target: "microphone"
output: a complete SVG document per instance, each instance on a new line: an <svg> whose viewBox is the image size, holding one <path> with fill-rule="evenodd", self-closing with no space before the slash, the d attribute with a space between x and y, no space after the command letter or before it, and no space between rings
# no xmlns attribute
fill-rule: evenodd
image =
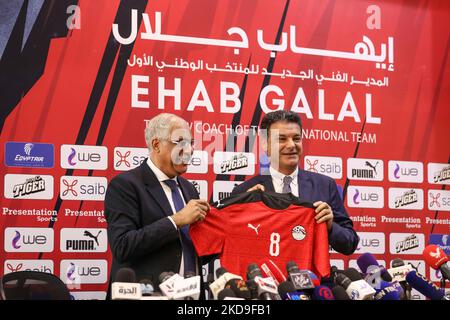
<svg viewBox="0 0 450 320"><path fill-rule="evenodd" d="M375 258L372 254L368 253L365 253L358 257L357 262L358 266L364 274L370 274L372 275L379 274L382 279L387 282L391 282L392 281L392 277L390 275L383 266L380 266Z"/></svg>
<svg viewBox="0 0 450 320"><path fill-rule="evenodd" d="M350 300L349 296L348 295L343 287L339 285L335 285L331 290L336 301L337 300Z"/></svg>
<svg viewBox="0 0 450 320"><path fill-rule="evenodd" d="M154 294L154 290L153 283L148 279L144 278L139 281L141 290L141 293L142 297L147 296L152 296L153 292Z"/></svg>
<svg viewBox="0 0 450 320"><path fill-rule="evenodd" d="M314 284L312 279L310 275L310 271L308 270L299 270L298 266L297 265L294 261L289 261L286 266L287 271L289 276L289 279L293 284L296 290L300 291L301 290L310 290L314 289Z"/></svg>
<svg viewBox="0 0 450 320"><path fill-rule="evenodd" d="M413 267L409 264L405 264L405 263L402 259L398 258L397 258L392 261L392 268L391 268L387 270L391 276L393 282L398 282L402 286L404 294L402 295L401 300L411 300L411 289L412 289L410 285L406 280L406 276L409 272L413 270Z"/></svg>
<svg viewBox="0 0 450 320"><path fill-rule="evenodd" d="M188 272L185 272L184 276L185 280L187 278L189 278L197 276L195 272L191 271L187 271Z"/></svg>
<svg viewBox="0 0 450 320"><path fill-rule="evenodd" d="M125 268L120 268L116 273L115 279L114 282L134 283L136 282L136 275L134 270L133 269L124 267Z"/></svg>
<svg viewBox="0 0 450 320"><path fill-rule="evenodd" d="M228 288L226 288L219 292L218 296L218 300L224 300L229 297L233 298L237 297L236 296L232 290Z"/></svg>
<svg viewBox="0 0 450 320"><path fill-rule="evenodd" d="M230 279L225 285L225 289L231 289L235 295L236 297L241 298L247 300L251 300L251 293L246 283L243 279Z"/></svg>
<svg viewBox="0 0 450 320"><path fill-rule="evenodd" d="M404 292L402 286L397 282L391 283L383 281L381 283L381 290L380 290L375 294L374 299L375 300L399 300L404 296Z"/></svg>
<svg viewBox="0 0 450 320"><path fill-rule="evenodd" d="M177 279L174 284L174 291L173 300L198 300L200 295L201 290L200 286L201 284L201 280L200 276L191 276L191 275L187 278Z"/></svg>
<svg viewBox="0 0 450 320"><path fill-rule="evenodd" d="M315 286L319 286L321 285L321 281L320 280L317 276L316 274L309 270L300 270L302 273L302 271L306 271L309 275L311 279L314 286L317 287ZM324 279L323 277L322 279Z"/></svg>
<svg viewBox="0 0 450 320"><path fill-rule="evenodd" d="M335 278L335 283L343 287L348 295L352 300L372 300L375 294L375 290L363 279L357 270L353 268L349 268L349 269L337 274Z"/></svg>
<svg viewBox="0 0 450 320"><path fill-rule="evenodd" d="M428 264L435 270L440 270L442 275L445 280L450 280L450 269L447 263L449 259L448 258L443 250L439 246L435 245L427 245L423 251L423 255L426 262Z"/></svg>
<svg viewBox="0 0 450 320"><path fill-rule="evenodd" d="M217 279L209 285L212 294L215 300L216 300L218 299L218 295L225 287L230 280L235 279L239 280L243 280L241 276L230 273L225 269L225 268L221 267L216 270L216 275ZM231 283L230 286L231 288Z"/></svg>
<svg viewBox="0 0 450 320"><path fill-rule="evenodd" d="M169 272L162 272L159 276L159 280L160 282L159 287L162 293L170 299L174 299L173 298L175 294L175 282L185 279L178 274L179 273Z"/></svg>
<svg viewBox="0 0 450 320"><path fill-rule="evenodd" d="M304 292L300 291L296 291L294 286L291 281L286 281L281 283L278 287L278 292L282 300L311 300L309 296L309 295Z"/></svg>
<svg viewBox="0 0 450 320"><path fill-rule="evenodd" d="M276 285L279 286L279 284L285 281L286 281L286 277L280 269L271 259L268 259L261 264L261 269L263 273L266 277L272 277L274 280Z"/></svg>
<svg viewBox="0 0 450 320"><path fill-rule="evenodd" d="M249 280L253 280L255 282L257 289L257 294L260 300L279 300L277 298L278 294L277 287L273 278L269 277L264 278L261 271L256 263L253 263L248 266L247 271L247 276Z"/></svg>
<svg viewBox="0 0 450 320"><path fill-rule="evenodd" d="M228 288L226 288L219 292L218 296L218 300L244 300L243 298L237 297L236 296L234 292L230 289Z"/></svg>
<svg viewBox="0 0 450 320"><path fill-rule="evenodd" d="M442 289L440 289L431 282L421 275L417 273L413 270L413 271L409 272L406 277L406 281L415 289L427 297L433 300L449 300L445 295L445 291Z"/></svg>
<svg viewBox="0 0 450 320"><path fill-rule="evenodd" d="M117 272L115 277L115 281L111 285L111 296L112 300L140 300L142 296L140 284L136 283L136 275L134 270L130 268L120 268Z"/></svg>
<svg viewBox="0 0 450 320"><path fill-rule="evenodd" d="M334 296L330 288L326 287L328 286L318 285L320 286L315 287L312 294L312 300L335 300Z"/></svg>

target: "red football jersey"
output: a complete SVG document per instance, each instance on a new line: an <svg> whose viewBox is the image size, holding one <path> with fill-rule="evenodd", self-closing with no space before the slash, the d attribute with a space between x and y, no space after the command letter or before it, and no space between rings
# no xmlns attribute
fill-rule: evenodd
<svg viewBox="0 0 450 320"><path fill-rule="evenodd" d="M241 194L227 198L215 204L202 222L198 222L190 226L190 235L198 255L202 256L214 254L219 254L221 265L229 272L240 275L245 279L248 264L255 263L260 264L270 259L287 275L286 264L291 260L296 262L300 269L306 269L315 273L319 278L328 276L330 272L330 263L327 227L325 223L317 224L314 218L315 214L312 203L305 202L290 194L282 194L271 192L254 191Z"/></svg>

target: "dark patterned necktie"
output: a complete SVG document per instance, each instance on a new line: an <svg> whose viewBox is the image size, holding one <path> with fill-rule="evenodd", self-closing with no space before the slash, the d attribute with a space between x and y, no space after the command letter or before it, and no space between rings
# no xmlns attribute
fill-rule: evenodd
<svg viewBox="0 0 450 320"><path fill-rule="evenodd" d="M180 232L183 252L184 266L184 273L191 271L196 273L195 260L195 251L190 238L189 233L189 225L184 225L186 226L180 227ZM164 183L170 187L171 191L172 199L176 212L178 212L184 208L184 203L179 189L175 180L165 180Z"/></svg>

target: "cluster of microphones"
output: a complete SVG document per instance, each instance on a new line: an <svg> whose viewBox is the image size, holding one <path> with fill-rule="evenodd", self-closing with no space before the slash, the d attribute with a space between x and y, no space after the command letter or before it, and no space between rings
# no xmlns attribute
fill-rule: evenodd
<svg viewBox="0 0 450 320"><path fill-rule="evenodd" d="M362 254L357 260L359 271L354 268L340 270L333 266L329 277L320 279L310 270L301 270L295 262L291 261L286 264L287 277L272 260L267 260L259 266L255 263L250 264L247 269L247 281L238 275L230 273L224 267L216 269L216 278L211 274L206 283L209 299L220 300L411 300L411 290L415 289L426 297L432 300L450 300L445 293L445 281L450 280L450 269L447 264L448 258L440 247L433 245L428 245L423 252L424 259L428 265L441 272L443 279L441 289L416 271L411 264L407 264L401 259L393 260L391 268L387 269L379 264L373 255L369 253ZM200 276L188 273L184 277L172 272L163 272L159 277L159 290L155 289L151 281L144 279L137 283L133 269L123 268L117 272L116 281L111 284L112 300L130 299L135 300L198 300L201 295L201 281Z"/></svg>

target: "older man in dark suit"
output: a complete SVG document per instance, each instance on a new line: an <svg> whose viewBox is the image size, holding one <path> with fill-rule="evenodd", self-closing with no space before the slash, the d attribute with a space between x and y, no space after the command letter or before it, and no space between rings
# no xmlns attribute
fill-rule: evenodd
<svg viewBox="0 0 450 320"><path fill-rule="evenodd" d="M263 147L267 152L270 159L270 169L264 174L258 175L234 188L232 195L258 189L281 193L291 193L304 200L312 202L316 208L316 220L319 224L323 222L327 224L329 244L338 252L348 255L352 254L356 249L359 241L358 235L353 228L353 224L348 215L339 194L335 181L327 176L303 170L298 167L299 162L302 151L302 128L301 121L298 115L289 111L281 110L266 114L261 123L262 139Z"/></svg>
<svg viewBox="0 0 450 320"><path fill-rule="evenodd" d="M111 270L111 280L115 277L117 270L124 267L132 268L136 272L137 281L143 278L150 279L154 285L160 284L158 278L162 272L170 271L184 275L188 272L200 273L201 266L189 236L189 224L203 220L209 208L207 201L201 200L194 186L180 175L186 172L193 149L193 143L188 123L175 115L164 113L158 115L149 121L145 130L145 137L149 152L149 158L136 168L118 175L110 181L105 198L105 214L108 225L108 238L113 258Z"/></svg>

